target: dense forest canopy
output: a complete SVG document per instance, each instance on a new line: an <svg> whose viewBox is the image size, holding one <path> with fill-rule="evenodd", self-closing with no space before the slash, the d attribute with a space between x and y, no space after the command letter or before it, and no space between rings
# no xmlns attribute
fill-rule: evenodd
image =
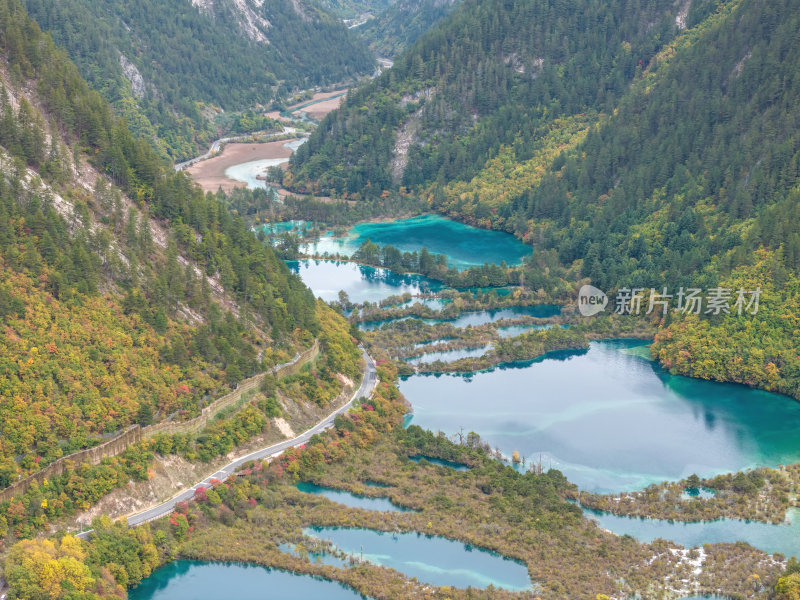
<svg viewBox="0 0 800 600"><path fill-rule="evenodd" d="M537 127L558 117L575 115L590 109L612 110L641 66L678 32L671 1L654 1L642 7L639 1L515 2L470 0L459 5L451 16L429 31L380 78L355 90L341 109L328 117L292 161L296 180L341 194L368 196L401 186L418 186L438 179L442 182L473 175L496 150L500 143L511 143L521 134L520 147L529 144ZM399 130L410 143L406 162L394 150Z"/></svg>
<svg viewBox="0 0 800 600"><path fill-rule="evenodd" d="M534 246L534 264L557 263L604 289L682 287L712 288L724 281L741 281L770 290L772 302L782 307L758 335L743 320L724 315L701 318L702 326L674 323L660 346L665 364L693 376L732 380L798 394L796 338L780 321L798 312L797 299L791 285L800 265L799 217L800 125L796 103L800 89L800 1L760 1L620 2L465 2L417 42L387 74L352 91L342 108L329 116L293 158L290 185L364 201L383 196L419 195L435 210L472 224L509 231ZM753 347L746 360L695 360L700 345L717 349L731 334ZM527 282L546 291L554 285L541 275ZM693 359L674 360L682 352Z"/></svg>
<svg viewBox="0 0 800 600"><path fill-rule="evenodd" d="M204 194L184 175L163 164L147 141L133 137L125 122L114 116L110 105L81 78L76 67L27 16L19 0L1 0L0 9L0 130L3 170L0 180L0 367L0 486L5 487L19 475L93 442L99 434L112 433L136 422L147 423L178 412L193 414L211 397L310 343L321 328L312 292L214 196Z"/></svg>
<svg viewBox="0 0 800 600"><path fill-rule="evenodd" d="M399 56L425 32L437 22L451 12L458 3L454 0L399 0L389 6L357 29L357 33L367 41L372 50L382 57L392 57Z"/></svg>

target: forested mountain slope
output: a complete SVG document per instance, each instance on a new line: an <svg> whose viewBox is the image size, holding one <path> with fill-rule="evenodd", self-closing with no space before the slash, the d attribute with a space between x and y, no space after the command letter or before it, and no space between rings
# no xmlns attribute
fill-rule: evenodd
<svg viewBox="0 0 800 600"><path fill-rule="evenodd" d="M392 0L318 0L318 4L330 12L343 19L354 20L363 15L375 15L387 9L392 4Z"/></svg>
<svg viewBox="0 0 800 600"><path fill-rule="evenodd" d="M579 2L471 0L458 6L453 14L424 35L385 75L353 92L340 110L330 116L293 158L293 171L298 183L318 186L322 190L359 197L379 194L399 186L419 186L440 178L443 182L472 175L495 153L501 143L512 143L519 133L522 146L531 143L539 128L557 118L594 110L612 110L620 97L624 95L640 64L647 64L664 43L678 33L672 0L658 0L643 7L635 0L618 0L612 3L583 0Z"/></svg>
<svg viewBox="0 0 800 600"><path fill-rule="evenodd" d="M386 75L352 93L341 110L330 115L293 160L290 183L359 199L409 191L424 196L434 209L476 225L506 230L533 244L542 265L555 258L604 289L669 286L675 293L681 286L708 289L721 284L765 291L760 317L716 315L677 319L659 339L657 350L665 365L690 375L738 381L800 395L800 376L795 319L798 312L797 275L800 258L798 207L800 164L800 37L800 1L740 1L683 3L595 2L466 2L407 52ZM547 287L547 277L538 275L535 286Z"/></svg>
<svg viewBox="0 0 800 600"><path fill-rule="evenodd" d="M357 29L357 33L367 41L370 47L377 55L385 57L394 57L400 55L424 33L440 20L451 12L458 3L454 0L399 0L389 6Z"/></svg>
<svg viewBox="0 0 800 600"><path fill-rule="evenodd" d="M146 423L178 413L194 414L217 393L270 365L289 358L321 331L314 296L286 266L213 196L206 196L183 175L164 165L146 141L136 139L99 94L91 90L64 53L27 16L19 0L0 0L0 359L0 483L2 487L62 455L97 442L97 437L138 422Z"/></svg>
<svg viewBox="0 0 800 600"><path fill-rule="evenodd" d="M222 0L149 0L131 2L124 0L24 0L30 15L67 51L86 80L106 97L127 119L134 133L151 139L174 159L194 154L200 141L204 144L218 131L206 120L217 113L211 109L240 110L285 96L288 90L335 83L373 72L374 60L362 43L336 18L311 1L269 0L265 2Z"/></svg>

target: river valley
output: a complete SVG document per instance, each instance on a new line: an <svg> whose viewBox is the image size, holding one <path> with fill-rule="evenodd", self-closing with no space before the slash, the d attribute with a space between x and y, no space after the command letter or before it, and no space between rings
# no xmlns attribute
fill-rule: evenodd
<svg viewBox="0 0 800 600"><path fill-rule="evenodd" d="M619 339L592 342L588 350L552 352L534 361L501 365L488 371L442 375L415 374L400 381L399 388L413 408L405 423L449 435L473 430L508 459L516 451L524 458L519 470L534 465L560 470L583 490L606 493L641 489L651 484L695 474L704 477L762 466L776 466L800 461L800 446L793 435L800 427L800 405L787 397L739 386L673 376L649 360L648 341ZM342 290L352 303L378 303L391 295L437 293L444 289L442 282L415 274L402 274L353 262L319 258L325 256L352 256L366 240L414 253L423 248L446 256L449 266L461 270L487 263L519 266L531 249L509 234L482 230L433 214L416 218L358 223L338 237L331 232L301 246L301 253L317 257L288 262L288 266L325 302L338 302ZM446 538L415 533L388 534L365 528L304 528L305 536L327 540L344 554L392 568L430 585L483 588L489 585L512 591L535 590L523 564ZM256 566L179 561L157 571L130 595L133 600L184 600L203 590L204 596L224 579L234 577L243 585L241 598L259 597L257 590L267 587L278 597L364 598L352 589L335 582ZM728 519L685 523L624 517L584 509L584 515L606 530L648 543L660 537L688 547L712 543L744 541L768 553L800 554L800 510L788 511L789 523L777 525ZM470 327L518 317L548 318L559 314L559 306L542 305L466 311L451 319L425 318L427 324L447 322L456 327ZM267 187L261 176L267 167L284 164L303 139L281 144L280 156L228 165L223 176L253 189ZM409 511L386 498L375 498L301 482L299 491L322 496L345 506L388 513ZM427 353L407 360L411 363L437 360L448 361L484 354L490 346ZM513 325L497 332L506 338L552 325ZM316 559L335 566L348 567L342 558L326 558L323 552ZM439 311L447 301L428 297L420 302ZM365 332L395 320L359 323ZM464 471L467 467L432 458L431 463ZM273 231L291 231L298 224L272 224Z"/></svg>

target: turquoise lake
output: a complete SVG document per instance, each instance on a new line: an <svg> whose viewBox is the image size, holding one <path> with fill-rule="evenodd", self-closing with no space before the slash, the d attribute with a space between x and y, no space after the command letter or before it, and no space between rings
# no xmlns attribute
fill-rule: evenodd
<svg viewBox="0 0 800 600"><path fill-rule="evenodd" d="M442 288L442 283L421 276L412 274L400 275L388 270L346 262L326 260L303 260L299 261L287 261L288 268L298 274L306 285L319 297L326 301L338 300L339 290L345 290L352 302L360 303L367 302L376 303L387 297L408 292L413 294L436 291Z"/></svg>
<svg viewBox="0 0 800 600"><path fill-rule="evenodd" d="M299 491L322 496L332 501L354 508L359 508L378 511L405 512L417 512L412 509L401 506L394 503L389 498L381 497L377 498L354 494L347 491L317 485L312 483L300 482L296 486Z"/></svg>
<svg viewBox="0 0 800 600"><path fill-rule="evenodd" d="M427 363L432 363L438 360L445 362L450 362L464 358L477 357L481 356L487 352L492 348L491 344L479 347L459 349L446 351L430 352L418 356L405 359L408 363L414 364Z"/></svg>
<svg viewBox="0 0 800 600"><path fill-rule="evenodd" d="M523 563L503 557L499 554L445 538L414 533L385 533L366 529L325 527L303 529L305 535L331 541L338 549L352 555L357 556L376 564L393 568L422 582L438 586L473 587L484 588L490 585L514 591L532 589L527 569Z"/></svg>
<svg viewBox="0 0 800 600"><path fill-rule="evenodd" d="M670 375L652 362L634 354L645 343L633 340L593 342L588 351L552 353L535 361L463 376L455 375L414 375L400 382L400 390L414 407L410 422L424 428L451 434L462 428L476 432L508 456L516 449L527 458L561 470L570 480L588 491L607 492L639 489L667 479L679 479L693 473L706 476L760 466L776 466L800 461L800 444L796 444L796 433L800 428L800 403L786 397L732 384L722 384Z"/></svg>
<svg viewBox="0 0 800 600"><path fill-rule="evenodd" d="M254 565L188 561L175 561L157 570L136 588L129 591L129 600L218 600L228 598L239 600L296 600L300 598L324 598L328 600L355 600L367 598L352 589L337 582Z"/></svg>
<svg viewBox="0 0 800 600"><path fill-rule="evenodd" d="M395 306L404 308L412 306L415 304L419 304L438 311L442 310L451 300L447 299L433 298L413 298L413 299Z"/></svg>
<svg viewBox="0 0 800 600"><path fill-rule="evenodd" d="M515 306L497 309L463 312L457 317L453 319L433 318L420 319L426 324L449 323L456 327L476 326L494 322L504 319L511 319L526 316L541 318L548 318L560 314L560 307L553 305L536 305L532 306ZM366 321L358 325L361 330L370 330L378 328L387 323L416 317L403 317L399 319L391 319L376 321Z"/></svg>
<svg viewBox="0 0 800 600"><path fill-rule="evenodd" d="M344 237L335 237L331 234L323 236L320 240L302 246L302 251L308 254L320 255L325 253L352 256L367 239L379 245L391 245L405 252L418 251L424 247L434 254L447 255L450 266L461 269L486 263L516 265L520 264L523 257L531 254L531 248L508 233L479 229L436 215L425 215L418 217L393 221L360 223L352 227Z"/></svg>
<svg viewBox="0 0 800 600"><path fill-rule="evenodd" d="M500 337L506 338L511 337L515 337L525 333L527 333L538 330L544 330L552 328L553 324L546 324L542 325L521 325L498 328L497 332Z"/></svg>
<svg viewBox="0 0 800 600"><path fill-rule="evenodd" d="M671 540L686 547L693 547L708 543L731 543L742 541L769 553L781 552L787 557L800 556L800 510L794 508L786 511L790 523L777 525L765 523L732 519L698 522L672 522L665 520L633 518L595 511L584 508L584 513L587 517L596 521L600 527L621 535L629 535L644 542L650 542L658 538Z"/></svg>

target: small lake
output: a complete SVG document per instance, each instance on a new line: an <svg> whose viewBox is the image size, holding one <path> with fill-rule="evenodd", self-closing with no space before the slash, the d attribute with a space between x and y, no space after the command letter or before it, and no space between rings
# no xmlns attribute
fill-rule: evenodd
<svg viewBox="0 0 800 600"><path fill-rule="evenodd" d="M491 349L493 345L489 344L481 347L459 349L426 353L422 355L405 359L409 363L413 364L428 363L432 363L438 360L445 362L452 362L463 358L480 357Z"/></svg>
<svg viewBox="0 0 800 600"><path fill-rule="evenodd" d="M450 303L451 299L431 298L414 298L406 302L393 306L400 308L405 308L413 306L415 304L419 304L428 308L439 311L443 309L446 305Z"/></svg>
<svg viewBox="0 0 800 600"><path fill-rule="evenodd" d="M300 598L324 598L328 600L355 600L367 598L351 588L336 582L306 575L294 574L287 571L246 564L187 561L182 560L173 562L157 570L136 588L128 591L129 600L217 600L234 597L238 600L264 600L268 598L278 600L296 600Z"/></svg>
<svg viewBox="0 0 800 600"><path fill-rule="evenodd" d="M383 497L371 497L355 494L348 491L331 488L305 482L300 482L296 486L299 491L322 496L332 501L354 508L358 508L379 511L402 512L417 512L412 509L395 504L390 499Z"/></svg>
<svg viewBox="0 0 800 600"><path fill-rule="evenodd" d="M529 333L533 331L550 329L554 326L551 324L544 324L542 325L520 325L498 328L497 332L499 336L504 338L515 337L525 333Z"/></svg>
<svg viewBox="0 0 800 600"><path fill-rule="evenodd" d="M589 518L596 521L600 527L619 535L629 535L644 542L650 542L658 538L670 540L686 547L700 546L704 544L745 542L768 553L781 552L787 557L800 556L800 509L793 508L786 511L790 523L777 525L766 523L733 519L723 519L699 522L671 522L667 520L633 518L583 508L584 514Z"/></svg>
<svg viewBox="0 0 800 600"><path fill-rule="evenodd" d="M439 291L442 287L441 283L421 276L412 274L400 275L388 270L347 262L311 259L313 260L287 261L289 269L299 274L304 283L319 297L326 301L338 300L339 290L345 290L352 302L361 303L369 301L375 303L387 297L408 292L414 294L424 292Z"/></svg>
<svg viewBox="0 0 800 600"><path fill-rule="evenodd" d="M795 436L800 427L800 403L786 397L733 384L723 384L671 375L630 350L643 348L647 342L629 340L593 342L589 350L552 353L533 361L464 376L452 375L414 375L400 382L400 390L414 407L410 422L424 428L451 434L461 429L475 431L509 457L515 449L532 462L542 458L543 466L557 468L583 489L601 493L639 489L664 480L676 480L694 473L702 477L760 466L773 466L800 462L800 448Z"/></svg>
<svg viewBox="0 0 800 600"><path fill-rule="evenodd" d="M508 590L519 591L532 588L527 568L523 563L503 557L499 554L445 538L414 533L386 533L367 529L326 527L304 529L305 535L331 541L338 549L354 556L361 557L375 564L393 568L422 582L438 586L472 587L484 588L490 585Z"/></svg>
<svg viewBox="0 0 800 600"><path fill-rule="evenodd" d="M511 319L526 316L541 318L549 318L560 314L560 307L556 305L535 305L531 306L515 306L503 308L477 311L464 311L457 317L452 319L432 318L420 319L426 324L449 323L456 327L476 326L494 322L503 319ZM403 317L399 319L391 319L376 321L366 321L358 325L361 330L369 330L376 329L387 323L416 317Z"/></svg>
<svg viewBox="0 0 800 600"><path fill-rule="evenodd" d="M344 237L335 237L331 234L323 236L320 240L303 246L302 250L307 253L320 255L325 253L352 256L367 239L379 245L391 245L404 252L418 251L424 247L434 254L445 254L448 258L450 266L461 269L486 263L516 265L521 263L522 258L531 254L531 248L507 233L480 229L436 215L425 215L419 217L389 221L360 223L352 227Z"/></svg>

